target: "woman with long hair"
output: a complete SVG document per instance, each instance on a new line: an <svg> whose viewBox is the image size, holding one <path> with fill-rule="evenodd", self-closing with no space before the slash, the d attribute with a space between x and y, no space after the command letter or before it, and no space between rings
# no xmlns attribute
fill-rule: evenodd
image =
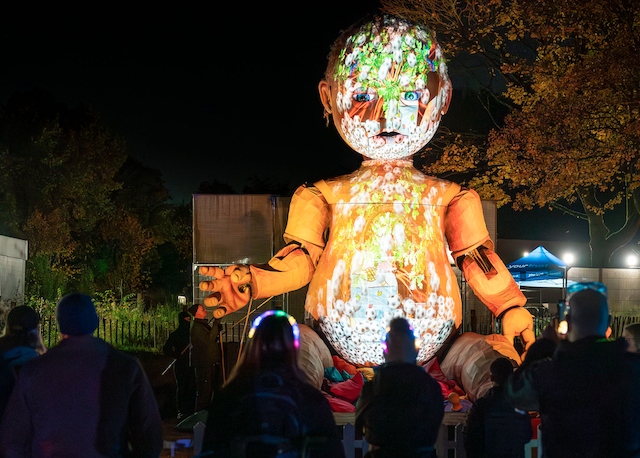
<svg viewBox="0 0 640 458"><path fill-rule="evenodd" d="M214 397L209 410L203 446L203 456L245 457L274 457L286 452L292 456L329 457L344 457L344 451L336 427L329 403L321 391L309 384L298 366L298 354L300 343L299 331L295 318L280 310L270 310L256 318L248 335L248 342L218 397Z"/></svg>

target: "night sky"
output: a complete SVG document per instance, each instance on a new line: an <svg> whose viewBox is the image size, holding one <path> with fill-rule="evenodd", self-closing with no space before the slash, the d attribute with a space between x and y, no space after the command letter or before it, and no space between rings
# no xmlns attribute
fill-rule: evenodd
<svg viewBox="0 0 640 458"><path fill-rule="evenodd" d="M241 191L248 178L256 176L296 185L353 171L362 159L343 143L333 127L326 128L317 91L317 82L322 78L330 45L340 32L365 13L377 10L375 0L329 0L315 7L305 4L296 11L281 2L248 7L245 2L221 6L219 12L202 5L199 10L178 6L130 6L119 8L114 4L87 4L86 9L65 10L53 5L50 10L24 11L4 14L0 28L0 105L14 92L38 88L72 107L84 103L94 107L111 130L125 138L129 153L147 166L160 170L175 203L189 202L201 182L219 180ZM550 232L548 223L533 232L527 220L537 221L548 212L525 214L499 210L499 233L508 238L530 238L549 239L555 234L579 229L571 219L561 219L563 226ZM449 114L457 108L454 97Z"/></svg>

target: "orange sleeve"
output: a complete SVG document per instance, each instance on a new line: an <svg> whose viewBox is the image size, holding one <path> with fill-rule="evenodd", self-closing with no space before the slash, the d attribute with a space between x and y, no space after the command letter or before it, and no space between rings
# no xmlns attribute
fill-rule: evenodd
<svg viewBox="0 0 640 458"><path fill-rule="evenodd" d="M498 317L508 309L517 306L524 306L526 303L526 299L508 270L498 255L491 250L487 249L484 252L493 267L492 272L486 273L480 268L476 262L465 256L463 260L461 269L468 284L476 295L485 305L490 310L494 316Z"/></svg>
<svg viewBox="0 0 640 458"><path fill-rule="evenodd" d="M476 295L496 317L511 307L524 305L526 300L509 271L497 254L493 251L494 245L487 230L483 213L481 200L476 191L469 189L462 189L458 195L452 200L447 211L445 226L446 235L454 260L461 269L468 284ZM479 247L492 266L490 271L485 273L476 262L464 255Z"/></svg>
<svg viewBox="0 0 640 458"><path fill-rule="evenodd" d="M288 245L281 250L265 265L254 265L250 266L252 278L251 283L252 297L257 298L263 298L281 294L299 289L310 282L325 245L325 235L330 219L330 207L318 189L314 187L303 185L296 190L291 201L284 238Z"/></svg>
<svg viewBox="0 0 640 458"><path fill-rule="evenodd" d="M254 299L274 296L299 289L309 283L315 271L315 264L307 251L294 242L286 246L281 250L265 265L250 265L251 279L251 286L252 296Z"/></svg>
<svg viewBox="0 0 640 458"><path fill-rule="evenodd" d="M294 240L300 243L303 247L307 247L309 244L314 245L316 250L312 246L310 252L313 251L319 256L313 260L317 262L326 242L325 235L330 223L331 212L330 207L322 193L316 187L303 185L297 189L292 198L289 210L287 224L284 234L285 241L289 242Z"/></svg>
<svg viewBox="0 0 640 458"><path fill-rule="evenodd" d="M485 224L481 200L476 191L463 188L451 201L448 208L445 223L445 231L448 243L454 260L470 251L483 245L491 249L494 247Z"/></svg>

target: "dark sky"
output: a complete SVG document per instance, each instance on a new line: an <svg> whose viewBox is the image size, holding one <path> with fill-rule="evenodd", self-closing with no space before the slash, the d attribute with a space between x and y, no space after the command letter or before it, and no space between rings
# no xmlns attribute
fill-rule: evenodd
<svg viewBox="0 0 640 458"><path fill-rule="evenodd" d="M321 8L307 6L304 10L278 10L277 3L249 8L244 2L234 10L232 5L224 5L225 11L199 11L176 7L138 11L127 9L78 13L56 10L42 14L34 21L21 16L0 30L3 65L0 74L0 105L15 91L36 87L52 94L55 99L71 106L83 103L92 105L111 129L125 138L129 153L147 166L159 169L175 201L189 200L200 182L217 180L228 183L240 190L249 176L271 176L294 185L353 170L359 163L359 156L344 145L332 127L325 128L316 85L322 77L330 44L340 31L376 5L372 0L328 0Z"/></svg>
<svg viewBox="0 0 640 458"><path fill-rule="evenodd" d="M29 9L9 15L0 13L0 105L15 91L37 88L51 93L55 99L73 106L83 102L94 107L108 126L126 140L129 153L147 166L160 170L174 202L189 202L200 182L219 180L241 191L249 176L270 177L294 187L305 182L343 174L356 169L361 158L342 142L333 127L326 128L316 87L323 74L330 45L340 31L377 6L374 0L326 0L319 6L305 5L296 10L286 4L269 2L250 7L244 2L220 5L218 12L203 5L200 10L177 6L151 7L87 4L87 10L66 10L54 4L49 11L38 9L37 16ZM523 238L516 228L528 217L500 209L499 233L515 238ZM558 231L542 226L540 239L575 228L569 218ZM529 224L522 235L534 235ZM458 101L454 98L449 114L456 109ZM540 211L529 219L540 222Z"/></svg>

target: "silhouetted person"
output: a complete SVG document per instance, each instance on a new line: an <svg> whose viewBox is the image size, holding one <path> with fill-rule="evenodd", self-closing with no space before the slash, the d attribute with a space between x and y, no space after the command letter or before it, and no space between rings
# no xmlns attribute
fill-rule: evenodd
<svg viewBox="0 0 640 458"><path fill-rule="evenodd" d="M293 456L301 450L305 442L312 443L305 456L312 458L344 458L344 450L338 434L329 403L321 391L309 384L298 366L299 346L299 330L293 317L280 310L271 310L260 315L253 323L248 342L220 394L213 402L208 416L203 447L207 457L247 456L252 458L273 457L276 449L284 449ZM280 440L278 446L268 445L276 439ZM236 454L242 448L245 454Z"/></svg>
<svg viewBox="0 0 640 458"><path fill-rule="evenodd" d="M221 384L221 369L222 355L219 338L220 332L220 320L213 318L209 321L205 307L198 303L189 309L193 316L190 332L191 349L190 354L190 363L195 371L196 391L196 403L195 408L196 412L207 409L211 402L214 394L219 388Z"/></svg>
<svg viewBox="0 0 640 458"><path fill-rule="evenodd" d="M172 369L176 386L176 396L177 418L178 422L194 413L196 396L195 377L194 370L189 361L191 317L187 311L183 311L178 314L178 326L168 337L163 347L163 353L174 358Z"/></svg>
<svg viewBox="0 0 640 458"><path fill-rule="evenodd" d="M508 396L505 384L514 367L511 359L500 357L491 362L490 369L491 379L494 386L484 395L475 402L469 412L465 428L464 439L465 450L468 458L524 458L524 445L532 439L532 429L530 417L527 412L516 410Z"/></svg>
<svg viewBox="0 0 640 458"><path fill-rule="evenodd" d="M157 403L149 381L138 359L114 348L103 340L92 335L98 325L98 318L93 302L88 295L73 293L62 297L57 306L57 318L61 341L42 355L32 359L23 366L7 405L0 429L0 454L3 458L42 457L132 457L158 458L163 446L162 423Z"/></svg>
<svg viewBox="0 0 640 458"><path fill-rule="evenodd" d="M29 360L45 353L46 351L39 328L40 319L38 314L33 308L24 305L12 308L7 315L4 333L0 339L0 418L4 410L7 402L21 368Z"/></svg>
<svg viewBox="0 0 640 458"><path fill-rule="evenodd" d="M435 445L440 425L444 416L444 400L440 386L424 369L416 364L418 352L413 331L405 318L396 318L391 320L386 336L385 363L378 368L372 381L365 384L356 405L356 425L363 429L365 437L370 446L366 458L416 458L429 458L436 457Z"/></svg>
<svg viewBox="0 0 640 458"><path fill-rule="evenodd" d="M544 332L559 344L552 357L535 360L526 359L510 378L507 384L510 396L517 407L523 410L540 412L540 430L543 457L640 457L640 355L627 352L625 339L606 340L609 316L606 288L601 283L574 283L568 289L567 339L562 341L550 326Z"/></svg>

